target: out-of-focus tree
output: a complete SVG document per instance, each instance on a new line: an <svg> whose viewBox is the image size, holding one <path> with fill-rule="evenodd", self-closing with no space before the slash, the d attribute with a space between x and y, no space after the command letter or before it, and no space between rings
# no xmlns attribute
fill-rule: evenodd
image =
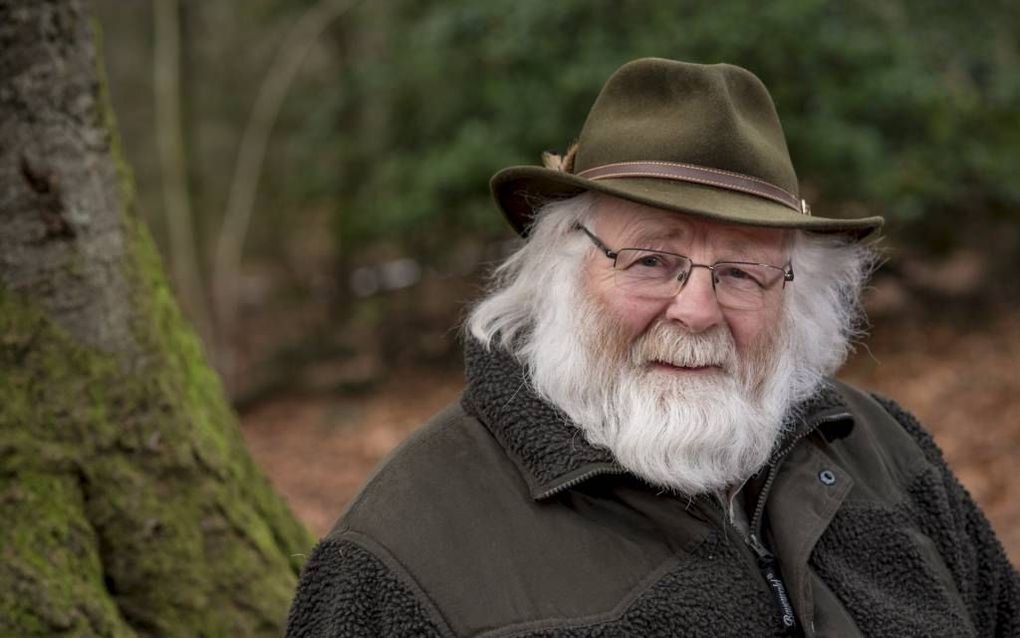
<svg viewBox="0 0 1020 638"><path fill-rule="evenodd" d="M236 331L239 276L245 243L248 236L260 178L271 134L285 97L301 65L322 32L355 4L355 0L320 0L300 17L284 38L255 98L246 126L240 139L233 175L219 233L216 240L212 274L217 336L222 342L218 358L220 371L230 384L234 371L230 336Z"/></svg>
<svg viewBox="0 0 1020 638"><path fill-rule="evenodd" d="M198 340L179 314L154 247L135 209L131 179L118 154L118 141L96 57L89 17L80 0L0 0L0 277L0 529L0 636L96 635L101 636L279 635L295 583L301 555L312 543L306 530L295 520L251 461L214 373L206 366Z"/></svg>
<svg viewBox="0 0 1020 638"><path fill-rule="evenodd" d="M156 132L155 145L162 201L152 207L164 213L152 220L165 230L165 247L175 291L186 315L196 324L230 392L235 380L234 356L237 312L244 282L241 273L254 210L278 199L279 181L273 176L282 162L269 150L280 114L321 33L358 2L354 0L324 0L287 6L268 0L259 0L238 11L226 11L191 0L158 0L152 4L153 44L152 51L153 121L145 123ZM121 7L105 6L105 15L117 34L111 49L115 75L127 81L132 63L123 59L140 46L123 35ZM144 134L131 140L139 163L149 162ZM142 103L137 94L124 91L122 107ZM275 226L274 216L262 217L260 226ZM192 223L192 209L200 210L199 224ZM265 51L252 51L254 42Z"/></svg>
<svg viewBox="0 0 1020 638"><path fill-rule="evenodd" d="M181 5L179 0L155 0L153 5L154 27L153 76L156 138L159 155L161 186L170 249L168 259L178 300L186 316L195 324L199 334L206 343L212 343L213 332L204 282L200 269L198 239L194 230L191 196L188 180L188 158L186 150L182 106L181 70L182 48Z"/></svg>

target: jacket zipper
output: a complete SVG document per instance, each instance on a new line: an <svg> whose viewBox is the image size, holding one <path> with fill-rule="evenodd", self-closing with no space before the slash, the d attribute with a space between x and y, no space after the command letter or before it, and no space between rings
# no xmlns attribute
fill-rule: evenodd
<svg viewBox="0 0 1020 638"><path fill-rule="evenodd" d="M536 500L543 500L567 490L593 477L601 475L621 475L628 472L621 467L599 467L591 470L566 482L556 486L536 496Z"/></svg>
<svg viewBox="0 0 1020 638"><path fill-rule="evenodd" d="M783 632L788 635L796 633L798 625L787 588L778 571L776 558L761 540L761 529L764 513L765 503L780 466L786 455L803 439L825 423L851 418L849 413L842 412L821 417L814 420L774 456L769 466L769 473L758 497L754 513L749 523L749 532L744 541L756 556L758 567L780 611L780 621ZM731 523L724 510L723 517L732 528L738 529Z"/></svg>
<svg viewBox="0 0 1020 638"><path fill-rule="evenodd" d="M766 500L779 468L786 455L802 440L823 424L845 419L851 416L847 411L816 418L775 455L769 465L769 473L758 497L754 513L749 524L749 533L743 540L755 555L760 572L780 611L780 623L784 634L791 635L796 633L798 625L786 585L779 574L775 557L761 540L760 533ZM539 500L547 498L569 489L595 476L626 474L626 470L619 466L597 467L585 473L546 491L537 496ZM724 509L720 506L724 523L739 532L741 531L730 520Z"/></svg>
<svg viewBox="0 0 1020 638"><path fill-rule="evenodd" d="M758 569L780 612L780 627L783 635L794 635L797 625L796 619L785 584L778 572L777 563L774 556L762 542L750 526L751 532L745 536L742 530L732 522L722 505L713 499L707 499L720 511L723 521L723 525L733 529L741 536L744 543L752 552Z"/></svg>
<svg viewBox="0 0 1020 638"><path fill-rule="evenodd" d="M780 622L784 632L788 634L794 632L797 627L796 617L785 585L777 570L775 557L761 542L756 534L752 533L746 541L757 556L759 569L775 599L776 603L780 610Z"/></svg>

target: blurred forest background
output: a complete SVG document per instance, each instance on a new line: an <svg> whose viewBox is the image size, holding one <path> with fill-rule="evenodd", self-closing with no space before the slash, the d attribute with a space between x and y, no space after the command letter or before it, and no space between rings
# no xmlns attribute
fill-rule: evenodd
<svg viewBox="0 0 1020 638"><path fill-rule="evenodd" d="M574 139L601 84L624 61L643 56L740 64L764 79L777 104L807 200L825 215L884 214L888 223L884 246L888 257L868 295L873 337L848 365L842 376L900 400L933 430L961 478L989 513L1015 564L1020 556L1020 325L1020 4L1004 0L968 4L938 0L778 0L770 2L463 0L250 0L246 2L93 0L101 26L109 84L127 157L136 175L140 207L157 240L184 310L198 330L242 418L244 432L254 455L298 514L317 535L325 532L372 465L436 408L455 398L461 383L457 324L488 270L514 246L515 238L488 198L487 179L504 165L537 163L542 149L561 151Z"/></svg>

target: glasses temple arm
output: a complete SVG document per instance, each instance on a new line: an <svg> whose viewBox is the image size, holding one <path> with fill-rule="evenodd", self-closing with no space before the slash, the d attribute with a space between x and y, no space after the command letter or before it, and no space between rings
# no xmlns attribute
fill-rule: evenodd
<svg viewBox="0 0 1020 638"><path fill-rule="evenodd" d="M598 238L585 227L580 224L575 225L575 229L583 231L600 251L608 258L615 260L618 254L610 249Z"/></svg>

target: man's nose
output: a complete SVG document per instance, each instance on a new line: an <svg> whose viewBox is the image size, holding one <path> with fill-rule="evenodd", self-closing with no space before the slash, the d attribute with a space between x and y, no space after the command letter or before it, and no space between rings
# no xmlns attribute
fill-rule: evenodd
<svg viewBox="0 0 1020 638"><path fill-rule="evenodd" d="M688 279L682 289L671 301L667 307L665 315L667 319L680 322L691 332L699 333L723 322L724 318L713 286L713 272L705 268L694 267L688 275Z"/></svg>

